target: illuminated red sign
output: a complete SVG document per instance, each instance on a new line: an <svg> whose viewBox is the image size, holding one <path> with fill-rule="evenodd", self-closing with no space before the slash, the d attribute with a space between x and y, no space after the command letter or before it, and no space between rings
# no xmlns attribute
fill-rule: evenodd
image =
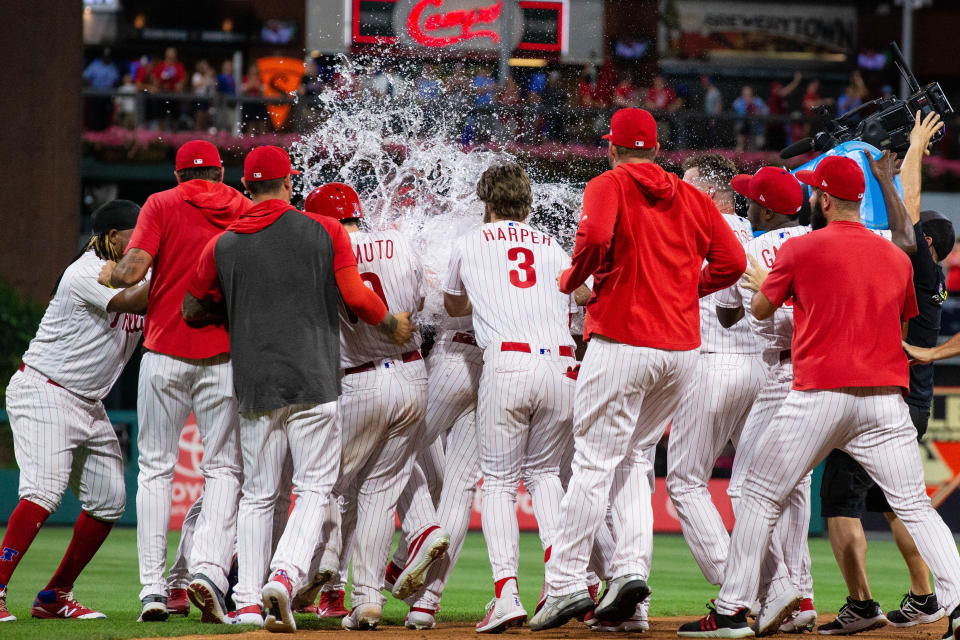
<svg viewBox="0 0 960 640"><path fill-rule="evenodd" d="M479 25L493 25L501 16L503 9L503 0L499 0L490 6L442 12L443 0L420 0L409 14L407 20L407 31L416 42L429 47L442 47L467 40L478 38L489 38L498 45L501 40L497 31L489 29L473 30ZM424 12L432 7L440 7L441 11L427 15L426 19L422 20ZM451 29L459 31L451 35L441 36L431 34Z"/></svg>

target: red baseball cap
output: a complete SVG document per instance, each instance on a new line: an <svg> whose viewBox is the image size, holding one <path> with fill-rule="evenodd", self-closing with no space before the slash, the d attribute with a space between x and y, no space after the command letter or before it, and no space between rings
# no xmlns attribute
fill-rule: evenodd
<svg viewBox="0 0 960 640"><path fill-rule="evenodd" d="M862 170L853 159L843 156L830 156L823 159L813 171L808 170L798 171L795 176L799 181L819 189L837 198L852 201L861 201L865 191L865 178Z"/></svg>
<svg viewBox="0 0 960 640"><path fill-rule="evenodd" d="M731 182L732 188L738 193L778 213L790 216L797 215L802 207L803 195L803 190L797 179L783 168L771 167L763 167L753 175L741 174L734 177Z"/></svg>
<svg viewBox="0 0 960 640"><path fill-rule="evenodd" d="M208 141L202 140L192 140L183 144L178 150L176 154L175 167L177 171L188 168L207 167L222 167L222 162L217 147Z"/></svg>
<svg viewBox="0 0 960 640"><path fill-rule="evenodd" d="M271 145L264 145L255 148L248 153L244 161L244 180L249 181L263 181L283 178L287 176L301 174L296 170L292 169L289 156L286 151L279 147Z"/></svg>
<svg viewBox="0 0 960 640"><path fill-rule="evenodd" d="M613 114L610 125L610 133L602 137L606 140L610 140L614 145L630 148L654 149L657 144L657 128L655 118L647 111L640 108L622 108Z"/></svg>

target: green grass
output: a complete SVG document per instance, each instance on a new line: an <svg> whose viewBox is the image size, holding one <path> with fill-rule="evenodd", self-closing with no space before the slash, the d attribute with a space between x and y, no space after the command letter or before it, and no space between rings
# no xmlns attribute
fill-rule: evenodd
<svg viewBox="0 0 960 640"><path fill-rule="evenodd" d="M194 633L232 633L238 630L227 627L200 624L195 610L187 621L177 617L164 624L139 624L135 622L139 609L135 530L127 528L117 529L78 581L74 593L83 604L103 611L109 618L104 621L44 621L30 619L29 612L33 597L56 568L71 534L68 528L49 528L42 531L21 563L8 588L8 606L19 621L0 626L0 637L4 640L49 640L53 638L104 639L184 635ZM656 616L696 616L704 612L704 604L718 592L703 579L681 536L656 536L653 570L650 582L653 593L651 613ZM492 586L485 544L481 533L471 533L444 597L439 621L475 621L481 618L486 604L492 596ZM898 605L901 595L908 587L906 569L892 541L875 540L870 543L868 569L874 596L887 609ZM826 539L812 539L811 546L817 608L823 612L835 612L847 595ZM531 612L540 591L543 576L542 555L538 538L532 534L522 534L520 590L523 601ZM385 613L386 624L401 624L406 611L405 605L390 598ZM297 624L303 628L338 628L338 621L318 621L309 616L300 616ZM173 560L178 534L172 532L168 559Z"/></svg>

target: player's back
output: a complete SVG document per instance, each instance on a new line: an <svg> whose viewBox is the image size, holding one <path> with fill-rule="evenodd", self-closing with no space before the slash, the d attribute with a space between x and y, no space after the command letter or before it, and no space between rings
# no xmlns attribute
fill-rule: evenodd
<svg viewBox="0 0 960 640"><path fill-rule="evenodd" d="M357 231L349 234L361 279L384 301L390 313L415 312L421 307L426 285L423 270L419 258L404 237L397 230L374 231ZM377 360L398 356L419 348L421 340L419 332L414 333L414 338L403 345L394 345L379 328L361 321L340 302L341 350L341 364L345 369Z"/></svg>
<svg viewBox="0 0 960 640"><path fill-rule="evenodd" d="M499 341L526 342L533 347L552 348L573 344L569 329L569 316L572 304L571 297L558 291L555 279L558 273L569 266L570 260L554 238L518 221L499 221L485 224L459 238L454 250L460 261L459 267L460 279L472 304L476 339L481 348ZM453 293L457 291L448 278L447 291Z"/></svg>

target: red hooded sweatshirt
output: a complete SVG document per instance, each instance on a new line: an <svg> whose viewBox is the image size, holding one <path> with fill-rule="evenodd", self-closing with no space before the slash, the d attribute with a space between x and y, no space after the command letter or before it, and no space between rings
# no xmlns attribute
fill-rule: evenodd
<svg viewBox="0 0 960 640"><path fill-rule="evenodd" d="M585 189L583 208L570 268L561 276L560 289L568 294L594 275L593 295L588 303L583 337L596 334L630 345L670 350L692 350L700 346L698 298L734 284L747 267L743 247L708 196L653 163L624 163L590 181Z"/></svg>
<svg viewBox="0 0 960 640"><path fill-rule="evenodd" d="M153 256L150 293L145 322L145 348L179 358L202 359L229 352L229 341L225 327L213 325L200 328L188 327L181 315L182 301L202 250L209 240L223 231L253 204L237 190L224 184L201 180L191 180L171 189L151 195L144 204L127 250L135 247Z"/></svg>

